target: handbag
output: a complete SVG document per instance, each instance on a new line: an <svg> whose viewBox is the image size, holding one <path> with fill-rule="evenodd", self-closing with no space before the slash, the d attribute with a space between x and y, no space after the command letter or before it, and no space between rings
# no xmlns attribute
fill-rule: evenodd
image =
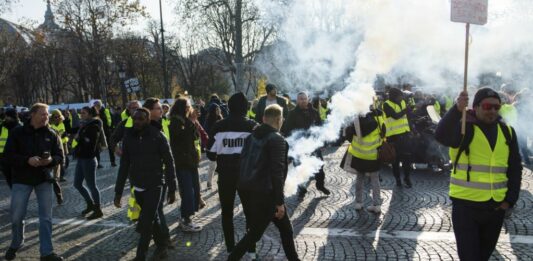
<svg viewBox="0 0 533 261"><path fill-rule="evenodd" d="M378 126L381 138L383 139L383 143L382 144L378 149L378 160L383 163L387 164L392 163L396 160L396 152L395 147L391 144L387 142L385 135L384 136L382 129L382 125ZM377 121L378 123L379 125L379 121Z"/></svg>

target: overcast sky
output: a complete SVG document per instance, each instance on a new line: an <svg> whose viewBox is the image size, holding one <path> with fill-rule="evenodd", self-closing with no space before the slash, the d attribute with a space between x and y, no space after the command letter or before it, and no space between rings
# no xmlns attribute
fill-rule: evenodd
<svg viewBox="0 0 533 261"><path fill-rule="evenodd" d="M46 9L46 0L17 0L19 1L11 6L11 11L0 14L0 18L6 19L15 23L29 19L36 21L37 25L42 23L44 20L44 16ZM163 17L166 31L176 31L175 20L176 15L174 14L173 10L175 6L174 1L166 0L162 0L163 8ZM159 21L159 0L140 0L141 4L145 6L147 11L151 17L151 19L155 19ZM145 33L147 25L147 19L143 19L138 21L132 30ZM51 10L56 14L55 9Z"/></svg>

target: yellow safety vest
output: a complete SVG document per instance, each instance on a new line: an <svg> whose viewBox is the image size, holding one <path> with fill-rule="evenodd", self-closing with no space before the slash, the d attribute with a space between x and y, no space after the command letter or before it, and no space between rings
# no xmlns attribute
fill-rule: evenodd
<svg viewBox="0 0 533 261"><path fill-rule="evenodd" d="M407 115L405 115L399 119L395 119L386 115L384 115L385 120L386 132L386 137L388 137L401 134L408 132L410 132L409 121L408 123ZM397 105L397 104L389 100L388 100L384 102L389 105L396 113L400 113L402 111L406 108L406 104L405 101L401 101L401 105Z"/></svg>
<svg viewBox="0 0 533 261"><path fill-rule="evenodd" d="M503 104L501 107L500 112L499 112L502 117L508 125L512 126L516 126L517 120L518 122L518 113L515 106L510 104Z"/></svg>
<svg viewBox="0 0 533 261"><path fill-rule="evenodd" d="M0 134L0 153L3 153L4 151L5 146L7 141L9 132L7 128L3 127L1 127Z"/></svg>
<svg viewBox="0 0 533 261"><path fill-rule="evenodd" d="M446 100L445 106L445 110L448 111L452 108L453 104L454 104L452 99L450 97L446 96L445 97L445 102Z"/></svg>
<svg viewBox="0 0 533 261"><path fill-rule="evenodd" d="M249 119L254 119L256 117L256 113L252 111L254 110L251 109L249 111L248 109L247 116Z"/></svg>
<svg viewBox="0 0 533 261"><path fill-rule="evenodd" d="M126 110L123 110L121 113L121 120L123 121L127 119L128 119L129 115L128 117Z"/></svg>
<svg viewBox="0 0 533 261"><path fill-rule="evenodd" d="M168 119L163 118L162 121L162 129L164 134L167 139L168 141L170 137L169 130L170 120Z"/></svg>
<svg viewBox="0 0 533 261"><path fill-rule="evenodd" d="M454 164L455 168L451 175L449 193L450 197L477 202L484 202L492 199L497 202L503 201L507 191L507 174L508 162L510 151L504 135L500 126L498 126L498 134L495 147L493 151L486 137L480 128L474 125L474 133L472 141L469 146L469 155L462 153L456 165L455 162L459 148L450 148L449 154ZM510 127L508 132L512 133Z"/></svg>
<svg viewBox="0 0 533 261"><path fill-rule="evenodd" d="M199 160L201 157L201 146L200 139L196 139L195 142L194 140L195 146L199 156Z"/></svg>
<svg viewBox="0 0 533 261"><path fill-rule="evenodd" d="M128 204L127 217L132 221L138 220L140 215L141 209L140 205L137 203L135 199L134 189L132 186L130 196L128 202Z"/></svg>
<svg viewBox="0 0 533 261"><path fill-rule="evenodd" d="M436 111L438 115L441 115L441 105L439 101L437 99L434 104L435 111Z"/></svg>
<svg viewBox="0 0 533 261"><path fill-rule="evenodd" d="M50 127L56 131L61 138L65 132L66 130L65 126L63 122L62 122L58 125L50 124ZM61 140L63 144L67 144L69 140L69 138L67 137L63 137Z"/></svg>
<svg viewBox="0 0 533 261"><path fill-rule="evenodd" d="M106 108L104 108L104 112L106 116L106 123L108 127L111 127L112 125L112 120L110 110Z"/></svg>
<svg viewBox="0 0 533 261"><path fill-rule="evenodd" d="M382 140L380 136L379 125L376 129L369 134L360 139L358 136L353 136L351 144L349 148L349 153L355 157L364 160L378 160L378 148L382 145Z"/></svg>
<svg viewBox="0 0 533 261"><path fill-rule="evenodd" d="M126 122L125 124L125 128L132 128L133 126L133 119L130 117L128 117Z"/></svg>
<svg viewBox="0 0 533 261"><path fill-rule="evenodd" d="M319 111L320 117L322 121L326 120L327 116L327 109L325 108L323 108L323 106L319 104Z"/></svg>

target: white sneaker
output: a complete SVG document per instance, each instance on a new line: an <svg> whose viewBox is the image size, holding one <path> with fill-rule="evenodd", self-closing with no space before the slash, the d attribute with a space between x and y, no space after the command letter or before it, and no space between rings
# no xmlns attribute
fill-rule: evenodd
<svg viewBox="0 0 533 261"><path fill-rule="evenodd" d="M186 232L198 232L202 230L203 229L202 226L196 224L191 221L187 221L182 219L181 223L180 221L180 226L183 231Z"/></svg>
<svg viewBox="0 0 533 261"><path fill-rule="evenodd" d="M377 214L381 213L381 209L379 205L375 206L371 206L367 207L367 211L376 213Z"/></svg>
<svg viewBox="0 0 533 261"><path fill-rule="evenodd" d="M363 204L361 203L356 203L355 206L355 210L361 210L363 208Z"/></svg>

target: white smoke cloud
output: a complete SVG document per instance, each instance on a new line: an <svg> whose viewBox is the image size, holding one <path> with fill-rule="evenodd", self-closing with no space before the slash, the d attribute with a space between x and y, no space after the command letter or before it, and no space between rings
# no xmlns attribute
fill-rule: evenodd
<svg viewBox="0 0 533 261"><path fill-rule="evenodd" d="M329 1L315 0L295 0L285 5L283 1L255 0L266 21L280 21L280 41L270 49L269 54L258 59L257 67L269 77L269 81L290 89L317 91L342 87L333 97L329 105L332 111L324 126L311 129L308 135L294 135L288 138L291 156L308 165L291 169L287 181L287 186L293 188L313 174L320 165L310 154L325 143L336 139L342 126L355 115L367 112L374 93L372 85L377 74L387 75L387 79L396 79L407 74L419 79L421 89L426 92L456 94L462 90L462 79L464 62L465 24L450 22L450 2L446 0L423 1L417 0L333 0ZM469 80L469 85L477 85L480 73L500 72L504 79L512 80L514 88L528 88L533 79L533 33L533 6L528 0L499 0L489 2L489 20L486 26L471 25ZM287 189L286 194L291 195L294 189Z"/></svg>

